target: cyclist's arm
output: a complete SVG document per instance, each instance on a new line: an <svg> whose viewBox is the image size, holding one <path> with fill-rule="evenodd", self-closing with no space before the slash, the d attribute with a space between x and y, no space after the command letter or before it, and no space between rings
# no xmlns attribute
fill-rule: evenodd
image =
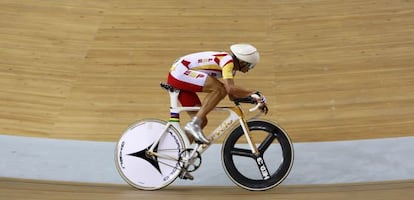
<svg viewBox="0 0 414 200"><path fill-rule="evenodd" d="M235 99L236 98L243 98L249 96L257 91L248 90L241 87L235 85L234 83L234 79L223 79L223 82L226 89L228 95L231 100Z"/></svg>
<svg viewBox="0 0 414 200"><path fill-rule="evenodd" d="M249 96L255 92L255 91L248 90L241 87L235 85L233 77L234 79L233 72L234 64L231 60L231 62L227 62L222 68L222 72L223 82L230 100L232 100L236 98L243 98Z"/></svg>

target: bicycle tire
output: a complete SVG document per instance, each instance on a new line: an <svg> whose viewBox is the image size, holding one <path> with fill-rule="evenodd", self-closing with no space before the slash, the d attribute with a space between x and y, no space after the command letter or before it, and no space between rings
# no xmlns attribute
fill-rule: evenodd
<svg viewBox="0 0 414 200"><path fill-rule="evenodd" d="M241 126L235 127L225 139L222 149L222 163L228 177L237 185L245 189L255 191L262 191L270 189L280 184L288 175L293 165L294 155L293 145L287 133L278 125L272 122L259 119L247 121L251 138L257 137L259 133L265 136L262 142L258 147L260 155L254 155L247 144L240 144L240 142L244 137L244 133ZM271 153L266 153L267 150L276 151ZM240 158L240 162L236 161ZM273 162L281 162L279 164ZM276 143L280 145L275 145Z"/></svg>
<svg viewBox="0 0 414 200"><path fill-rule="evenodd" d="M171 125L167 133L162 136L154 151L171 157L175 159L169 159L147 155L146 152L161 135L166 126L167 122L155 119L146 119L137 122L128 127L121 136L116 146L115 153L115 162L117 170L121 176L129 185L142 190L157 190L165 187L172 183L179 175L181 168L179 164L179 158L182 151L186 147L182 137L176 129Z"/></svg>

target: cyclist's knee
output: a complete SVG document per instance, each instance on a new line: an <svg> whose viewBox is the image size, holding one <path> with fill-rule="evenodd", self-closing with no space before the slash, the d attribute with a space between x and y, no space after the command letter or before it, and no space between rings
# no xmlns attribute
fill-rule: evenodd
<svg viewBox="0 0 414 200"><path fill-rule="evenodd" d="M216 91L218 93L221 98L223 98L227 95L227 91L223 83L219 81L217 81L215 85L214 91Z"/></svg>
<svg viewBox="0 0 414 200"><path fill-rule="evenodd" d="M207 79L205 84L203 90L207 92L216 92L220 97L224 98L227 94L227 92L223 83L216 79L217 78L211 77L209 76Z"/></svg>

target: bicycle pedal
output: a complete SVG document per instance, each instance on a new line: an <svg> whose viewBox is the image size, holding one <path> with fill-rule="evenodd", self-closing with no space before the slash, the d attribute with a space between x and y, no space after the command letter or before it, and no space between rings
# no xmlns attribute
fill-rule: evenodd
<svg viewBox="0 0 414 200"><path fill-rule="evenodd" d="M179 176L180 179L187 180L194 180L194 178L190 173L186 171L182 171Z"/></svg>

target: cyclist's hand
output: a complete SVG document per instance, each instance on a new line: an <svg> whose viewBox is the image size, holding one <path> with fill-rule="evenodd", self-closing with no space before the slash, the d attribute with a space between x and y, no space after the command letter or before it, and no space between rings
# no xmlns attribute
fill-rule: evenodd
<svg viewBox="0 0 414 200"><path fill-rule="evenodd" d="M266 104L266 97L264 95L257 91L257 92L254 93L250 95L257 103L261 103Z"/></svg>
<svg viewBox="0 0 414 200"><path fill-rule="evenodd" d="M259 103L259 108L263 113L267 114L268 110L268 108L266 104L267 102L266 97L258 91L251 95L251 96L257 103L258 105Z"/></svg>

